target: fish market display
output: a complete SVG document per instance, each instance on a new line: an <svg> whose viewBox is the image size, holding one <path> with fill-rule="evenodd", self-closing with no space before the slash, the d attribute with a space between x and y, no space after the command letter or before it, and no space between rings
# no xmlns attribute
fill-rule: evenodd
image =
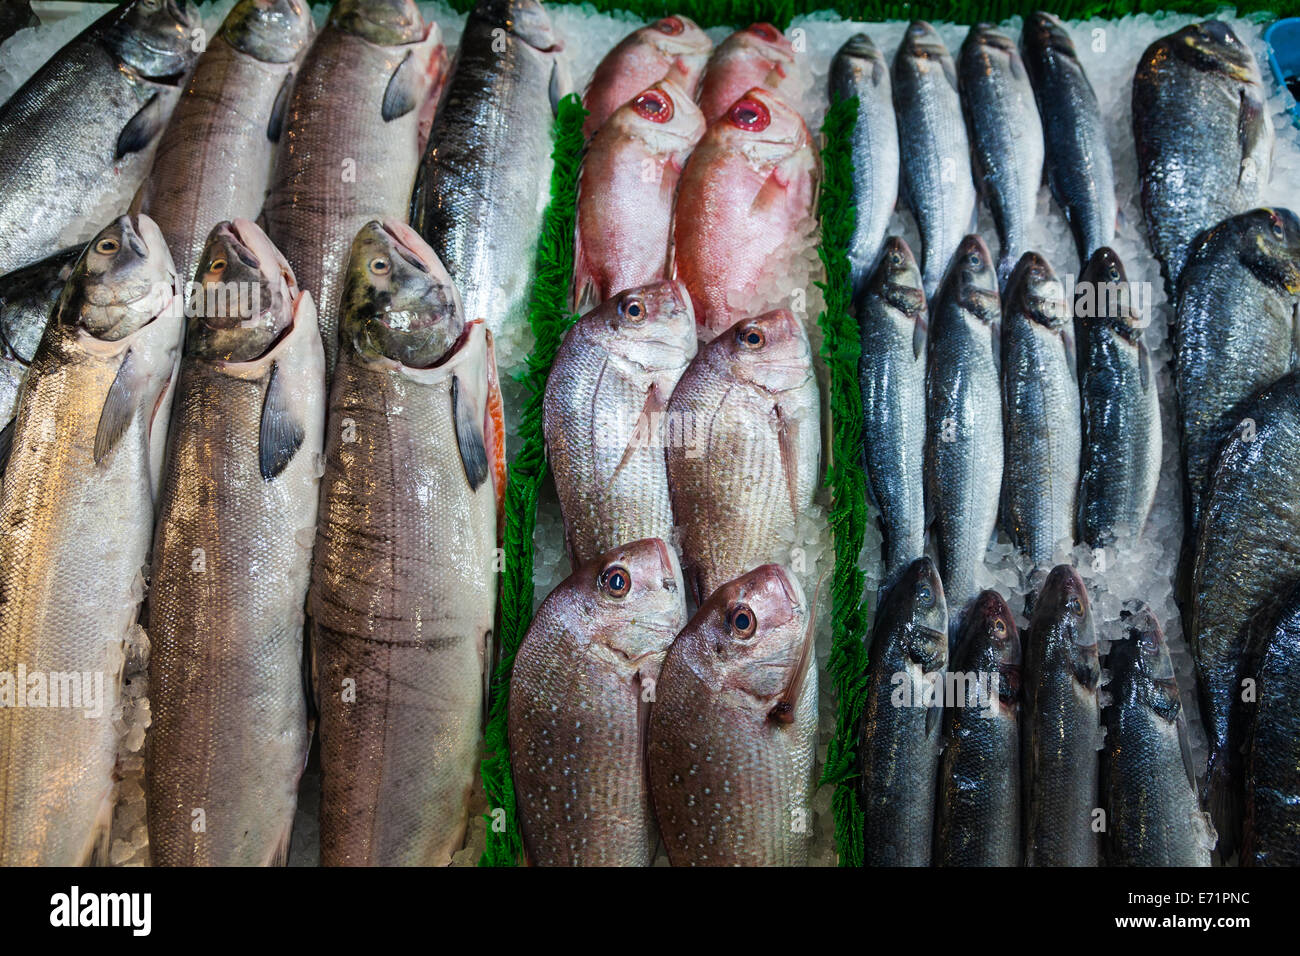
<svg viewBox="0 0 1300 956"><path fill-rule="evenodd" d="M852 142L853 174L853 202L856 212L854 233L848 252L854 293L861 292L876 265L897 200L899 185L899 139L891 92L889 66L883 53L865 33L859 33L850 38L837 52L831 64L830 82L832 97L842 99L859 98Z"/></svg>
<svg viewBox="0 0 1300 956"><path fill-rule="evenodd" d="M944 728L945 745L941 762L935 836L934 863L943 866L1018 866L1021 860L1020 751L1020 689L1021 643L1013 614L996 591L982 591L967 617L952 665L952 674L961 680L961 699L948 702Z"/></svg>
<svg viewBox="0 0 1300 956"><path fill-rule="evenodd" d="M115 788L114 769L118 739L113 712L120 702L123 664L133 639L143 589L141 573L148 552L171 397L169 389L179 354L183 323L172 294L173 264L158 227L146 216L118 218L92 240L77 263L56 306L22 391L0 502L0 585L5 599L0 611L0 671L41 678L18 682L25 706L0 708L0 736L7 742L0 754L0 865L78 865L105 860Z"/></svg>
<svg viewBox="0 0 1300 956"><path fill-rule="evenodd" d="M1151 44L1138 63L1132 86L1133 133L1136 144L1142 203L1148 234L1170 292L1176 287L1193 240L1203 230L1258 204L1262 185L1268 182L1274 135L1259 71L1252 53L1223 21L1210 20L1190 25Z"/></svg>
<svg viewBox="0 0 1300 956"><path fill-rule="evenodd" d="M857 308L862 341L859 381L865 413L864 444L869 496L880 513L884 537L886 581L923 552L925 524L923 465L926 437L926 299L919 269L905 241L893 236L886 243L879 266Z"/></svg>
<svg viewBox="0 0 1300 956"><path fill-rule="evenodd" d="M1014 41L987 23L972 26L958 56L959 87L970 135L975 174L996 223L1000 246L999 274L1004 280L1027 247L1029 225L1035 216L1039 186L1043 178L1044 150L1043 130L1028 74Z"/></svg>
<svg viewBox="0 0 1300 956"><path fill-rule="evenodd" d="M621 107L628 103L642 91L666 79L692 99L698 92L705 65L713 48L712 42L700 27L688 18L680 15L670 15L631 33L608 53L597 67L583 97L583 104L590 114L584 122L584 134L589 138Z"/></svg>
<svg viewBox="0 0 1300 956"><path fill-rule="evenodd" d="M1071 566L1062 564L1050 572L1037 598L1024 645L1022 755L1025 866L1097 866L1098 842L1094 827L1098 800L1098 749L1101 739L1098 686L1101 678L1097 638L1085 583Z"/></svg>
<svg viewBox="0 0 1300 956"><path fill-rule="evenodd" d="M1105 689L1111 702L1102 711L1106 732L1102 768L1102 789L1106 818L1106 862L1112 866L1209 866L1214 834L1198 804L1187 729L1175 673L1159 622L1144 604L1127 612L1126 639L1112 642L1105 664L1110 677Z"/></svg>
<svg viewBox="0 0 1300 956"><path fill-rule="evenodd" d="M1071 38L1059 19L1049 13L1037 12L1027 18L1022 33L1023 54L1039 109L1044 138L1047 177L1053 196L1069 223L1075 239L1081 267L1099 247L1113 245L1118 212L1112 160L1105 133L1105 123L1093 88L1080 63Z"/></svg>
<svg viewBox="0 0 1300 956"><path fill-rule="evenodd" d="M795 110L770 91L755 87L737 99L726 114L711 124L691 156L680 181L673 227L676 277L684 281L690 291L702 337L709 339L730 327L737 320L753 313L747 306L765 277L782 275L811 226L814 196L821 171L806 123Z"/></svg>
<svg viewBox="0 0 1300 956"><path fill-rule="evenodd" d="M664 449L672 439L685 437L666 419L665 410L678 382L696 352L695 324L688 295L680 283L663 281L625 291L590 312L571 327L557 353L544 395L544 436L565 523L569 552L575 566L627 542L650 537L671 540L674 524Z"/></svg>
<svg viewBox="0 0 1300 956"><path fill-rule="evenodd" d="M437 24L424 22L413 0L338 0L303 60L286 106L286 118L262 218L268 236L289 260L300 285L314 297L329 370L337 362L340 293L353 237L366 222L377 217L404 217L423 144L422 134L440 91L446 56Z"/></svg>
<svg viewBox="0 0 1300 956"><path fill-rule="evenodd" d="M190 32L200 26L199 15L190 0L133 0L110 10L65 46L0 106L0 174L7 185L0 197L0 275L50 254L86 235L80 230L86 214L110 199L121 183L140 182L148 171L151 151L178 100L183 82L197 59Z"/></svg>
<svg viewBox="0 0 1300 956"><path fill-rule="evenodd" d="M255 218L261 210L269 182L273 152L284 124L294 72L314 30L307 0L239 0L207 46L159 142L151 171L132 207L151 216L160 226L175 260L178 275L190 281L210 230L220 221Z"/></svg>
<svg viewBox="0 0 1300 956"><path fill-rule="evenodd" d="M469 796L479 756L486 670L490 661L496 592L497 498L503 491L503 430L490 334L479 321L467 325L448 273L413 229L390 220L365 224L353 244L343 296L340 360L330 396L325 458L311 588L314 687L319 701L322 778L320 862L324 865L446 865L465 838Z"/></svg>
<svg viewBox="0 0 1300 956"><path fill-rule="evenodd" d="M764 565L720 587L702 606L674 641L663 664L649 718L647 755L649 783L661 837L673 866L803 866L808 860L816 729L817 672L813 659L811 613L797 580L779 565Z"/></svg>
<svg viewBox="0 0 1300 956"><path fill-rule="evenodd" d="M795 78L795 53L792 43L778 28L768 23L757 23L730 35L712 53L708 60L699 94L700 107L709 126L725 116L740 97L755 87L779 92L792 86Z"/></svg>
<svg viewBox="0 0 1300 956"><path fill-rule="evenodd" d="M151 859L154 865L262 865L285 862L300 776L306 761L309 736L303 682L303 607L310 576L310 548L315 528L326 397L324 357L311 296L298 290L285 260L251 221L238 220L216 226L201 257L196 278L206 292L237 282L257 289L255 303L211 297L215 308L196 296L175 396L166 473L161 490L146 614L150 643L151 740L146 762Z"/></svg>
<svg viewBox="0 0 1300 956"><path fill-rule="evenodd" d="M954 620L976 592L976 574L995 531L1003 472L1003 420L997 359L1001 319L997 280L986 244L975 234L962 241L931 318L927 379L925 454L925 490L941 576Z"/></svg>
<svg viewBox="0 0 1300 956"><path fill-rule="evenodd" d="M13 421L17 406L19 391L44 332L51 312L82 250L78 246L58 252L0 277L0 377L0 422L7 426ZM0 456L8 443L8 435L0 429Z"/></svg>
<svg viewBox="0 0 1300 956"><path fill-rule="evenodd" d="M1082 418L1078 529L1080 538L1092 548L1101 548L1121 536L1140 536L1155 497L1162 459L1162 432L1156 376L1145 338L1146 320L1131 303L1126 272L1116 253L1103 246L1091 257L1077 284L1074 312L1079 355L1078 360Z"/></svg>
<svg viewBox="0 0 1300 956"><path fill-rule="evenodd" d="M701 114L689 95L666 79L634 95L632 100L618 109L600 129L585 151L578 187L574 295L578 308L588 308L622 291L668 276L673 205L677 184L689 154L706 130Z"/></svg>
<svg viewBox="0 0 1300 956"><path fill-rule="evenodd" d="M700 605L716 588L760 564L775 560L793 544L797 519L810 507L820 480L821 425L819 395L807 336L800 322L787 311L781 310L742 321L700 349L671 394L666 417L681 434L667 443L666 455L673 514L681 532L681 549L686 580Z"/></svg>
<svg viewBox="0 0 1300 956"><path fill-rule="evenodd" d="M934 562L924 556L911 563L889 591L877 614L870 642L870 690L860 730L861 800L865 816L864 859L867 866L930 866L936 789L944 710L944 674L947 669L948 615L942 587Z"/></svg>
<svg viewBox="0 0 1300 956"><path fill-rule="evenodd" d="M569 92L569 80L562 56L564 48L541 4L534 0L479 0L469 15L447 86L431 129L410 202L411 222L449 270L463 298L467 320L484 320L494 335L526 323L526 301L549 176L553 112L560 99ZM510 209L509 218L499 215L502 209Z"/></svg>
<svg viewBox="0 0 1300 956"><path fill-rule="evenodd" d="M970 147L957 87L957 73L951 56L933 26L917 20L910 25L893 63L892 89L898 124L903 195L915 218L922 238L922 267L926 296L933 299L961 240L973 227L976 209L976 194L972 176Z"/></svg>
<svg viewBox="0 0 1300 956"><path fill-rule="evenodd" d="M657 841L645 766L647 717L666 652L686 622L685 596L680 567L673 550L660 539L634 541L585 563L543 601L515 658L509 703L509 734L512 772L528 860L535 865L650 866Z"/></svg>

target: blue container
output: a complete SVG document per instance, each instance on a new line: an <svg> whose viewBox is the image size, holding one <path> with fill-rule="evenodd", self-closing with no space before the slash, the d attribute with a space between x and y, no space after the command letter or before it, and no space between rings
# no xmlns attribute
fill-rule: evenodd
<svg viewBox="0 0 1300 956"><path fill-rule="evenodd" d="M1300 101L1300 18L1293 17L1279 20L1272 24L1265 32L1264 37L1269 49L1269 58L1272 69L1279 83L1287 87L1296 100ZM1297 125L1300 125L1300 102L1291 107Z"/></svg>

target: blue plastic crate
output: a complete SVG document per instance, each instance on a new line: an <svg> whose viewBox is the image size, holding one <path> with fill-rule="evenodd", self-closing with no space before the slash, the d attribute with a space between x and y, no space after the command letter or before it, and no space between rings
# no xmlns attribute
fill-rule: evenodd
<svg viewBox="0 0 1300 956"><path fill-rule="evenodd" d="M1300 101L1300 17L1293 17L1279 20L1270 26L1265 32L1264 36L1269 48L1269 60L1273 71L1279 83L1287 86L1295 100ZM1300 126L1300 102L1291 107L1297 126Z"/></svg>

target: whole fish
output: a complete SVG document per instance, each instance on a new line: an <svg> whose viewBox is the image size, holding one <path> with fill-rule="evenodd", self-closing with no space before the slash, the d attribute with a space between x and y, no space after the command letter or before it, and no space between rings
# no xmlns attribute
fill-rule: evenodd
<svg viewBox="0 0 1300 956"><path fill-rule="evenodd" d="M197 58L191 33L202 25L197 10L189 0L132 0L108 11L52 57L0 107L0 179L11 186L0 193L0 275L55 252L73 240L88 238L79 225L92 212L113 215L122 209L104 209L122 189L133 189L148 172L151 152L180 95L182 84Z"/></svg>
<svg viewBox="0 0 1300 956"><path fill-rule="evenodd" d="M1300 333L1297 309L1300 299L1300 219L1288 209L1256 209L1227 219L1201 234L1191 247L1181 275L1174 324L1174 374L1181 429L1187 528L1198 529L1217 451L1240 420L1245 406L1261 390L1290 371Z"/></svg>
<svg viewBox="0 0 1300 956"><path fill-rule="evenodd" d="M961 240L973 227L976 209L976 193L972 175L970 146L958 93L957 75L951 55L933 27L923 21L911 22L894 60L892 90L897 118L904 200L912 211L922 237L922 265L926 295L933 299Z"/></svg>
<svg viewBox="0 0 1300 956"><path fill-rule="evenodd" d="M1293 590L1283 603L1284 610L1265 645L1255 677L1257 690L1254 720L1247 741L1245 776L1245 812L1242 866L1295 866L1300 864L1300 735L1300 723L1296 716L1296 690L1300 685L1300 592Z"/></svg>
<svg viewBox="0 0 1300 956"><path fill-rule="evenodd" d="M566 540L574 567L629 541L652 537L671 540L674 525L664 448L674 434L665 413L671 394L696 351L695 324L686 290L677 282L660 281L619 294L581 318L570 328L556 354L543 398L543 427L548 456L566 528Z"/></svg>
<svg viewBox="0 0 1300 956"><path fill-rule="evenodd" d="M936 866L1020 866L1022 855L1020 836L1020 690L1021 642L1013 614L996 591L982 591L966 617L952 667L954 688L961 682L962 698L948 702L944 728L945 745L940 769L934 855Z"/></svg>
<svg viewBox="0 0 1300 956"><path fill-rule="evenodd" d="M698 91L706 63L713 48L712 41L697 24L685 16L670 15L630 33L604 57L594 72L583 97L583 105L590 112L584 124L584 133L589 140L607 119L644 90L666 79L692 99Z"/></svg>
<svg viewBox="0 0 1300 956"><path fill-rule="evenodd" d="M680 182L673 223L675 277L685 282L692 297L702 339L709 340L740 319L782 303L764 302L755 307L756 289L784 274L791 260L803 252L809 237L820 170L808 128L800 115L771 91L755 88L736 101L730 112L710 126L689 159Z"/></svg>
<svg viewBox="0 0 1300 956"><path fill-rule="evenodd" d="M1101 676L1097 641L1086 586L1070 565L1059 565L1049 573L1036 601L1024 648L1022 754L1025 866L1096 866L1098 861L1097 837L1094 827L1098 798L1098 748L1101 738L1098 688Z"/></svg>
<svg viewBox="0 0 1300 956"><path fill-rule="evenodd" d="M468 16L448 83L420 164L410 206L411 221L449 270L463 297L467 318L484 320L494 335L527 325L526 304L548 186L554 109L570 88L563 56L564 46L553 31L548 15L537 0L479 0Z"/></svg>
<svg viewBox="0 0 1300 956"><path fill-rule="evenodd" d="M284 127L261 220L269 237L291 263L301 287L314 295L329 372L337 362L340 292L353 238L366 222L377 217L404 217L423 144L422 133L437 100L447 57L437 23L425 23L413 0L337 0L325 25L303 59L289 97Z"/></svg>
<svg viewBox="0 0 1300 956"><path fill-rule="evenodd" d="M354 242L343 293L340 360L333 380L311 588L313 674L319 702L322 779L320 829L321 865L446 865L465 840L469 798L480 754L484 686L495 615L498 496L504 491L503 425L491 336L480 321L466 325L459 298L447 271L413 230L395 220L365 224Z"/></svg>
<svg viewBox="0 0 1300 956"><path fill-rule="evenodd" d="M965 237L942 287L930 330L926 389L925 488L941 576L954 620L976 593L976 576L996 527L1003 472L1003 420L998 361L1001 315L998 282L987 246L978 235Z"/></svg>
<svg viewBox="0 0 1300 956"><path fill-rule="evenodd" d="M1102 769L1102 790L1106 816L1106 863L1111 866L1209 866L1214 834L1198 803L1187 728L1173 666L1160 624L1145 604L1124 611L1126 639L1113 642L1105 664L1110 676L1106 689L1110 702L1101 712L1106 730Z"/></svg>
<svg viewBox="0 0 1300 956"><path fill-rule="evenodd" d="M194 300L177 389L155 535L146 616L150 645L150 742L145 761L150 852L153 865L278 865L286 862L299 782L310 742L303 680L303 605L309 583L311 548L315 527L326 399L324 357L311 296L298 290L287 262L252 221L217 224L200 258L196 281L203 291L241 282L258 291L246 310L228 299Z"/></svg>
<svg viewBox="0 0 1300 956"><path fill-rule="evenodd" d="M1041 570L1051 566L1055 546L1063 541L1073 544L1081 449L1080 399L1063 286L1046 260L1032 252L1025 254L1011 275L1004 300L1001 361L1005 445L1001 521L1011 539Z"/></svg>
<svg viewBox="0 0 1300 956"><path fill-rule="evenodd" d="M1197 668L1202 715L1209 740L1206 801L1220 839L1219 850L1225 860L1238 848L1241 819L1241 744L1244 738L1239 683L1244 649L1255 642L1254 633L1269 626L1280 594L1300 578L1300 373L1292 372L1242 407L1239 423L1222 447L1205 497L1193 568L1189 642Z"/></svg>
<svg viewBox="0 0 1300 956"><path fill-rule="evenodd" d="M1260 73L1250 49L1222 21L1210 20L1190 25L1151 44L1140 59L1133 80L1132 115L1143 209L1152 248L1160 262L1171 299L1191 244L1199 232L1256 205L1269 178L1274 135Z"/></svg>
<svg viewBox="0 0 1300 956"><path fill-rule="evenodd" d="M1076 287L1074 314L1079 347L1078 369L1082 416L1078 530L1080 539L1093 548L1101 548L1122 536L1134 541L1141 534L1155 497L1162 460L1162 430L1156 377L1144 333L1147 320L1133 305L1123 264L1113 250L1101 246L1089 260Z"/></svg>
<svg viewBox="0 0 1300 956"><path fill-rule="evenodd" d="M904 240L893 236L886 243L875 274L856 307L862 344L858 378L864 410L864 459L870 498L879 513L884 536L884 567L886 581L923 553L925 528L924 461L926 438L926 298L917 264Z"/></svg>
<svg viewBox="0 0 1300 956"><path fill-rule="evenodd" d="M720 587L698 610L670 647L661 670L649 719L647 761L653 807L670 862L674 866L806 866L810 849L812 780L817 731L817 681L810 610L797 580L782 567L768 563Z"/></svg>
<svg viewBox="0 0 1300 956"><path fill-rule="evenodd" d="M188 282L192 278L210 231L219 221L256 218L265 200L271 172L273 152L282 132L294 73L314 31L307 0L239 0L208 44L159 142L151 172L135 198L133 209L149 214L160 226L175 259L178 275Z"/></svg>
<svg viewBox="0 0 1300 956"><path fill-rule="evenodd" d="M613 113L587 147L579 176L575 248L574 302L579 309L588 309L622 291L667 277L674 196L688 156L705 131L703 118L689 95L666 79L644 90Z"/></svg>
<svg viewBox="0 0 1300 956"><path fill-rule="evenodd" d="M0 507L0 672L26 675L0 695L0 822L0 865L77 865L106 860L116 785L114 772L120 733L113 713L120 705L125 654L135 632L154 517L153 491L157 488L170 406L170 386L180 349L183 322L173 296L174 268L158 227L147 217L120 217L94 237L79 259L54 310L23 387Z"/></svg>
<svg viewBox="0 0 1300 956"><path fill-rule="evenodd" d="M870 685L860 728L861 798L865 816L864 863L868 866L929 866L931 859L936 784L939 768L948 641L948 616L942 586L933 560L923 556L912 562L889 590L877 614L870 642Z"/></svg>
<svg viewBox="0 0 1300 956"><path fill-rule="evenodd" d="M539 866L650 866L657 841L645 763L648 715L667 650L686 622L685 592L676 553L659 538L631 542L584 563L542 602L514 659L510 689L508 723L512 774L528 861Z"/></svg>
<svg viewBox="0 0 1300 956"><path fill-rule="evenodd" d="M808 339L801 323L788 311L780 310L737 323L730 331L701 348L677 384L668 403L667 422L679 434L669 437L665 451L674 519L681 530L681 549L686 578L699 606L720 585L759 565L779 558L793 546L798 518L809 509L819 483L821 438L820 399Z"/></svg>
<svg viewBox="0 0 1300 956"><path fill-rule="evenodd" d="M1080 64L1067 28L1054 15L1040 11L1029 15L1022 30L1023 57L1030 76L1041 119L1045 145L1047 177L1051 191L1068 222L1075 239L1081 267L1099 247L1113 244L1118 214L1113 167L1103 119L1093 88Z"/></svg>
<svg viewBox="0 0 1300 956"><path fill-rule="evenodd" d="M898 128L893 106L889 69L884 55L864 32L851 37L836 53L830 68L830 86L832 98L846 99L857 96L858 104L852 140L853 176L853 204L856 210L854 233L848 251L853 289L859 294L875 268L898 197L900 166Z"/></svg>
<svg viewBox="0 0 1300 956"><path fill-rule="evenodd" d="M795 52L791 41L776 27L769 23L759 22L731 34L713 51L707 62L699 95L700 107L709 126L728 113L737 100L755 87L780 92L794 85L795 75Z"/></svg>
<svg viewBox="0 0 1300 956"><path fill-rule="evenodd" d="M1043 175L1045 149L1042 125L1026 67L1014 41L988 23L972 26L960 50L958 64L959 86L971 142L975 175L995 220L1000 246L999 277L1004 280L1028 246L1028 231L1036 213L1038 191Z"/></svg>
<svg viewBox="0 0 1300 956"><path fill-rule="evenodd" d="M13 423L21 387L47 324L51 312L82 250L80 245L59 252L0 277L0 367L0 423L0 456L4 455L12 434L8 426Z"/></svg>

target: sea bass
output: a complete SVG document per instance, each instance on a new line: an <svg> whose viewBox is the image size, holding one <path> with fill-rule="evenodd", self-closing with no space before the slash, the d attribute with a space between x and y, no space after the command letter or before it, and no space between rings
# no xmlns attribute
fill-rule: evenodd
<svg viewBox="0 0 1300 956"><path fill-rule="evenodd" d="M22 390L0 508L0 672L27 673L24 708L11 699L0 711L0 737L7 742L0 755L0 865L80 865L105 858L116 786L114 773L119 736L114 710L120 706L122 671L139 612L170 405L170 388L180 351L183 322L173 294L173 265L158 227L149 218L123 216L104 229L87 245L56 305Z"/></svg>
<svg viewBox="0 0 1300 956"><path fill-rule="evenodd" d="M59 252L0 277L0 374L0 429L6 429L14 420L20 389L44 332L51 312L82 250L80 245ZM0 456L4 455L13 431L0 430Z"/></svg>
<svg viewBox="0 0 1300 956"><path fill-rule="evenodd" d="M686 622L685 592L675 552L661 539L638 540L586 561L542 602L515 657L510 687L508 723L512 773L528 861L539 866L650 866L657 841L645 763L648 714L666 652Z"/></svg>
<svg viewBox="0 0 1300 956"><path fill-rule="evenodd" d="M795 78L795 52L791 42L775 25L759 22L731 34L712 53L708 60L699 94L700 107L709 126L727 114L735 102L748 91L756 87L779 92L793 86Z"/></svg>
<svg viewBox="0 0 1300 956"><path fill-rule="evenodd" d="M670 397L697 349L694 318L687 293L680 283L662 281L621 293L581 318L571 327L556 354L543 398L543 427L548 457L564 519L570 557L575 566L629 541L653 537L671 540L674 525L664 450L669 441L681 435L664 414Z"/></svg>
<svg viewBox="0 0 1300 956"><path fill-rule="evenodd" d="M810 819L817 729L817 673L814 661L811 613L799 583L783 567L766 564L720 587L701 607L670 647L662 668L649 720L647 762L654 809L670 862L675 866L805 866L809 857L810 829L790 822Z"/></svg>
<svg viewBox="0 0 1300 956"><path fill-rule="evenodd" d="M0 178L10 186L0 196L0 275L48 255L75 240L88 238L78 225L92 212L110 216L123 210L105 207L118 192L141 182L149 169L152 150L179 97L184 80L198 58L191 33L202 25L196 7L187 0L132 0L108 11L58 52L0 107Z"/></svg>

